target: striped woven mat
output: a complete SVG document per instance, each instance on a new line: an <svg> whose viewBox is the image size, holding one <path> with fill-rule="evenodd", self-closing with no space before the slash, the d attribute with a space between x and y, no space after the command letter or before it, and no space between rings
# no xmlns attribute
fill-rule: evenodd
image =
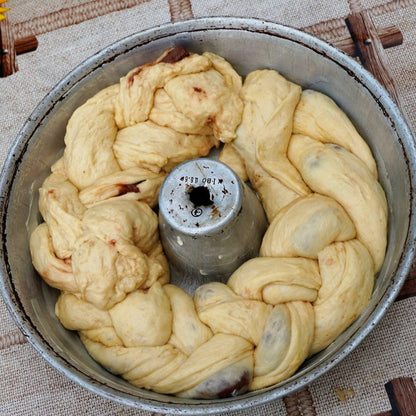
<svg viewBox="0 0 416 416"><path fill-rule="evenodd" d="M416 128L416 0L370 0L363 2L352 0L291 1L257 0L254 4L237 0L91 0L52 1L10 0L6 6L12 9L6 13L15 40L35 35L39 43L36 50L17 57L18 71L9 77L0 79L0 98L2 113L0 120L0 163L3 164L15 136L35 106L52 87L77 64L104 47L134 32L163 23L205 16L241 16L256 17L296 27L334 44L350 35L344 20L349 13L368 9L378 27L395 25L403 35L403 44L385 50L387 61L404 111L412 128ZM382 321L360 346L340 364L306 388L281 400L237 413L243 415L323 416L328 415L411 415L409 402L416 403L416 391L413 380L416 375L416 326L414 322L416 314L416 277L412 271L398 298ZM11 319L2 300L0 302L0 416L43 415L137 415L150 416L149 412L128 408L94 395L69 381L46 363L28 344Z"/></svg>

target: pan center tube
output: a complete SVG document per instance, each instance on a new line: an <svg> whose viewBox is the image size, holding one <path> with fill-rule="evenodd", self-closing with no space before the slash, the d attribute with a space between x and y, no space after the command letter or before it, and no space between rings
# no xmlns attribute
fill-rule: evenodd
<svg viewBox="0 0 416 416"><path fill-rule="evenodd" d="M192 295L195 289L204 283L212 281L226 282L232 273L243 263L249 259L258 256L263 235L267 227L267 221L262 205L254 192L226 165L213 159L195 159L177 166L168 176L162 186L159 195L159 226L161 241L170 264L171 282L185 290Z"/></svg>

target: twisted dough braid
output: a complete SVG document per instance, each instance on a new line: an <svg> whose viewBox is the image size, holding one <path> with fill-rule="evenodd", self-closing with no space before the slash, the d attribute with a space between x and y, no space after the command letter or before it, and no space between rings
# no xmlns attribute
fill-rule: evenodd
<svg viewBox="0 0 416 416"><path fill-rule="evenodd" d="M211 53L191 54L180 48L173 48L153 62L133 69L116 84L101 91L76 110L68 123L63 157L52 167L52 171L41 187L39 208L44 220L31 234L30 245L33 265L47 283L61 290L55 309L57 316L66 329L77 331L91 356L109 370L137 386L163 393L193 398L225 397L273 385L291 376L306 358L328 346L360 315L371 297L375 273L381 269L386 245L387 205L383 190L377 180L376 166L370 150L341 109L329 98L317 92L302 89L271 69L251 72L244 81L224 59ZM166 176L177 164L194 157L204 156L220 142L226 143L219 158L231 166L243 180L249 179L261 199L270 224L262 243L259 257L247 261L232 274L227 283L212 282L200 286L192 297L180 288L169 284L169 267L159 240L157 215L151 208L156 206L159 189Z"/></svg>

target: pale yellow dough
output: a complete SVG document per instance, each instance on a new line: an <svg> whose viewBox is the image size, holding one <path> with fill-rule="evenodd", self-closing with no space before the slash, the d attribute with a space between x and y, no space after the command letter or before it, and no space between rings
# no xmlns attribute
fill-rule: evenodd
<svg viewBox="0 0 416 416"><path fill-rule="evenodd" d="M289 378L309 356L327 347L362 313L371 298L375 274L382 267L387 241L387 201L377 178L376 164L369 148L346 115L330 98L316 91L305 90L270 68L253 71L243 80L225 59L209 52L199 55L175 47L151 62L133 69L117 83L99 92L73 113L66 129L64 156L55 163L39 191L39 209L44 221L31 232L30 247L33 265L46 282L61 291L54 311L65 328L76 331L91 356L107 369L139 387L186 398L216 398L268 387ZM227 283L213 282L200 286L192 297L183 290L169 283L169 266L159 239L156 207L160 188L168 173L181 162L206 155L224 143L219 159L230 166L244 182L249 180L261 199L270 224L264 236L259 256L244 263L231 275Z"/></svg>
<svg viewBox="0 0 416 416"><path fill-rule="evenodd" d="M352 240L345 242L334 243L323 250L319 256L319 263L322 279L322 287L314 304L315 318L315 332L310 354L320 351L333 341L361 314L371 297L374 281L374 266L370 255L368 251L359 240Z"/></svg>
<svg viewBox="0 0 416 416"><path fill-rule="evenodd" d="M132 168L120 171L98 179L94 184L82 190L79 194L80 201L88 208L101 202L116 199L121 199L136 200L144 202L153 208L157 204L158 196L158 191L166 176L166 173L158 173L139 167L132 167Z"/></svg>
<svg viewBox="0 0 416 416"><path fill-rule="evenodd" d="M334 241L341 241L353 239L356 233L354 225L350 218L342 207L333 199L317 194L312 194L306 197L299 198L281 210L271 223L263 239L260 256L283 257L303 257L317 259L319 252Z"/></svg>
<svg viewBox="0 0 416 416"><path fill-rule="evenodd" d="M321 143L301 135L294 135L289 149L289 157L302 174L305 181L314 191L330 197L341 204L356 226L357 238L365 245L372 255L376 271L380 270L384 258L387 241L386 229L387 225L387 203L384 192L380 184L365 164L352 153L337 145Z"/></svg>
<svg viewBox="0 0 416 416"><path fill-rule="evenodd" d="M244 83L241 93L244 103L243 119L237 131L237 138L231 143L244 161L248 177L252 184L259 194L269 221L286 205L298 197L310 193L309 189L294 166L289 161L287 157L287 149L291 135L294 112L301 94L301 87L290 82L275 71L269 70L258 70L249 74Z"/></svg>
<svg viewBox="0 0 416 416"><path fill-rule="evenodd" d="M113 150L123 170L134 168L138 166L142 167L157 173L163 170L167 172L171 171L176 165L189 159L207 155L211 148L217 143L215 139L212 135L193 135L180 133L168 127L163 127L156 124L149 120L126 128L118 132L114 143Z"/></svg>
<svg viewBox="0 0 416 416"><path fill-rule="evenodd" d="M120 167L113 153L112 147L116 137L117 131L117 127L114 118L115 114L114 109L116 97L119 93L119 86L115 85L107 88L97 94L76 110L73 114L68 123L65 138L65 144L64 161L66 173L69 179L78 189L82 189L93 184L99 178L113 173L119 171Z"/></svg>
<svg viewBox="0 0 416 416"><path fill-rule="evenodd" d="M365 163L372 174L377 178L377 169L376 164L369 147L359 134L347 116L336 104L331 98L319 92L311 90L304 90L302 93L294 115L293 126L293 134L303 134L322 142L337 144L354 154Z"/></svg>

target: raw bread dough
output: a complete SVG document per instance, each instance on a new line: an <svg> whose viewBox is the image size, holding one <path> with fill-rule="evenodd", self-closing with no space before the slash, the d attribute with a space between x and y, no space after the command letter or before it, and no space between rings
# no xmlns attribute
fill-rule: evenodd
<svg viewBox="0 0 416 416"><path fill-rule="evenodd" d="M116 84L101 91L74 112L67 126L64 155L52 168L52 172L40 189L39 209L44 221L31 233L30 248L34 266L47 283L61 291L54 311L66 329L77 331L89 354L110 371L143 388L188 398L220 398L270 386L291 376L307 357L327 347L361 314L371 297L375 274L381 267L386 246L387 205L383 190L377 180L376 165L369 148L342 110L329 98L317 92L303 89L273 70L258 70L248 74L244 82L227 61L212 53L192 54L179 47L167 51L155 61L133 69ZM178 164L191 158L204 156L221 142L225 143L219 159L232 167L243 181L249 180L261 199L270 224L262 243L260 256L246 262L231 275L227 284L212 282L198 288L193 297L169 283L169 267L159 240L157 215L152 209L157 203L159 189L167 174Z"/></svg>

